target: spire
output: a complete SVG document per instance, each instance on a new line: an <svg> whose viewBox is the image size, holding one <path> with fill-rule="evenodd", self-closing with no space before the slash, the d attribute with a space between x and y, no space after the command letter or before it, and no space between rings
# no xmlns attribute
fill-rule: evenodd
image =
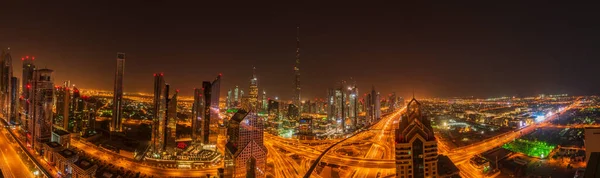
<svg viewBox="0 0 600 178"><path fill-rule="evenodd" d="M413 99L415 99L415 94L414 89L413 87L412 98Z"/></svg>
<svg viewBox="0 0 600 178"><path fill-rule="evenodd" d="M297 42L296 57L294 68L295 79L294 84L294 94L292 103L296 105L296 106L300 106L301 96L300 76L300 71L299 67L300 61L300 48L299 31L299 27L297 27L297 34L296 38Z"/></svg>

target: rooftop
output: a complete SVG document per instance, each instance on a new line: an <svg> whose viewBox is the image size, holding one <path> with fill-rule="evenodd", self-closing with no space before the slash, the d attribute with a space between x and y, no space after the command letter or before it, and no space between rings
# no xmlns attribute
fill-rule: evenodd
<svg viewBox="0 0 600 178"><path fill-rule="evenodd" d="M95 164L89 160L85 158L81 158L75 162L74 161L74 165L75 165L83 170L86 170L94 166Z"/></svg>
<svg viewBox="0 0 600 178"><path fill-rule="evenodd" d="M57 128L53 129L53 132L58 135L61 136L70 134L69 132L59 129L55 129Z"/></svg>
<svg viewBox="0 0 600 178"><path fill-rule="evenodd" d="M76 156L76 154L73 150L65 149L59 152L59 154L63 156L65 158L70 158L74 156Z"/></svg>

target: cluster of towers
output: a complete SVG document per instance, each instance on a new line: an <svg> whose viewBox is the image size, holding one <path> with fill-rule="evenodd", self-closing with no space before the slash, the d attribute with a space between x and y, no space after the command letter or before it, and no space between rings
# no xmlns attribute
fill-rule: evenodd
<svg viewBox="0 0 600 178"><path fill-rule="evenodd" d="M53 129L59 129L74 133L84 134L92 130L95 126L96 103L94 99L82 95L78 89L67 80L63 86L54 86L53 70L44 68L39 70L34 64L35 56L25 56L20 59L23 61L21 84L18 77L13 76L12 61L10 50L3 50L0 56L0 113L7 123L20 127L22 132L26 135L26 144L39 152L42 150L42 144L51 140ZM57 111L54 115L54 107Z"/></svg>
<svg viewBox="0 0 600 178"><path fill-rule="evenodd" d="M250 79L248 92L247 96L242 88L241 90L237 85L234 89L230 89L227 93L226 100L226 108L228 109L239 108L247 110L260 111L265 111L268 107L268 103L265 90L264 89L261 96L259 99L258 79L255 72L256 68L254 66L252 76Z"/></svg>

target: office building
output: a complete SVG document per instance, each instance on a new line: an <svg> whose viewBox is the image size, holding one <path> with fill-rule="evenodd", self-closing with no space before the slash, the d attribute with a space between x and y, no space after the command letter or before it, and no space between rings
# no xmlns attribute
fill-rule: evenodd
<svg viewBox="0 0 600 178"><path fill-rule="evenodd" d="M49 69L36 69L33 74L34 80L32 80L30 98L31 103L29 106L30 116L29 130L32 140L28 141L36 151L40 152L42 148L42 143L50 140L52 131L52 114L54 94L53 73L53 71Z"/></svg>
<svg viewBox="0 0 600 178"><path fill-rule="evenodd" d="M328 96L329 103L328 104L329 107L327 112L328 114L328 118L331 122L335 123L335 127L337 131L343 133L346 129L347 107L346 103L347 99L346 100L347 95L345 91L341 88L338 88L334 89L329 89Z"/></svg>
<svg viewBox="0 0 600 178"><path fill-rule="evenodd" d="M263 90L262 95L261 105L261 109L262 111L267 112L268 108L268 102L267 95L265 90Z"/></svg>
<svg viewBox="0 0 600 178"><path fill-rule="evenodd" d="M69 126L68 131L74 133L76 133L81 132L82 128L83 113L84 107L84 102L79 89L73 86L72 91L72 95L70 105L69 122Z"/></svg>
<svg viewBox="0 0 600 178"><path fill-rule="evenodd" d="M151 147L155 157L160 157L164 150L165 144L164 139L165 141L165 122L167 106L168 92L168 88L164 80L164 73L154 73L154 92L152 126Z"/></svg>
<svg viewBox="0 0 600 178"><path fill-rule="evenodd" d="M358 89L355 84L348 88L349 92L348 97L348 116L351 120L351 124L350 129L354 130L358 129L360 127L358 123L359 112L358 107L359 109L359 96Z"/></svg>
<svg viewBox="0 0 600 178"><path fill-rule="evenodd" d="M232 101L233 97L232 99L232 91L230 88L227 93L226 98L225 105L226 103L226 109L231 109L233 104Z"/></svg>
<svg viewBox="0 0 600 178"><path fill-rule="evenodd" d="M22 70L22 97L21 105L24 115L21 116L21 124L23 129L27 131L31 131L30 130L29 126L32 125L32 121L30 120L33 116L31 114L30 107L32 99L30 97L33 91L32 89L33 75L36 68L33 63L34 57L26 56L21 59L23 63Z"/></svg>
<svg viewBox="0 0 600 178"><path fill-rule="evenodd" d="M84 135L90 133L95 132L96 122L96 113L98 105L97 103L98 103L97 99L89 97L83 96L85 97L81 97L84 99L84 104L83 117L82 122L81 135Z"/></svg>
<svg viewBox="0 0 600 178"><path fill-rule="evenodd" d="M263 143L263 119L253 112L248 112L242 109L241 109L231 117L228 124L227 135L227 142L225 146L224 171L224 176L237 178L240 177L266 177L266 162L267 150Z"/></svg>
<svg viewBox="0 0 600 178"><path fill-rule="evenodd" d="M56 114L54 117L54 124L58 127L62 128L64 130L69 130L69 123L70 117L69 115L71 107L71 91L66 81L65 85L56 87L55 95L56 97Z"/></svg>
<svg viewBox="0 0 600 178"><path fill-rule="evenodd" d="M167 106L167 115L166 113L167 118L166 143L166 149L169 153L173 153L174 149L177 145L176 146L176 141L177 137L176 137L177 115L177 96L179 91L177 89L174 95L169 98L168 97Z"/></svg>
<svg viewBox="0 0 600 178"><path fill-rule="evenodd" d="M366 111L368 125L373 123L381 118L381 112L380 93L375 91L375 87L372 87L372 91L368 94L367 93L366 101L365 106L366 104Z"/></svg>
<svg viewBox="0 0 600 178"><path fill-rule="evenodd" d="M12 58L9 50L5 51L3 50L0 61L0 100L1 98L0 105L0 110L4 116L8 116L10 115L11 103L11 86L12 82L11 81L13 76L12 65ZM10 122L10 117L9 117L7 121ZM6 117L2 119L7 119Z"/></svg>
<svg viewBox="0 0 600 178"><path fill-rule="evenodd" d="M201 125L201 143L205 145L215 145L216 143L217 135L211 135L211 133L218 133L218 121L220 120L219 115L219 100L221 73L216 79L211 82L209 81L204 81L202 85L204 90L203 92L204 98L204 117L202 117L200 121Z"/></svg>
<svg viewBox="0 0 600 178"><path fill-rule="evenodd" d="M22 124L20 123L19 114L19 79L16 77L11 77L11 81L10 100L11 104L10 105L10 122L13 124Z"/></svg>
<svg viewBox="0 0 600 178"><path fill-rule="evenodd" d="M117 61L115 73L114 87L113 100L112 116L112 121L110 130L113 132L121 132L122 130L122 109L123 87L124 68L125 60L125 54L123 53L117 53Z"/></svg>
<svg viewBox="0 0 600 178"><path fill-rule="evenodd" d="M396 177L403 178L432 177L438 175L437 166L438 158L437 141L434 135L433 129L431 126L430 119L424 116L421 109L421 105L414 97L409 103L406 113L402 115L400 124L395 134L396 172Z"/></svg>
<svg viewBox="0 0 600 178"><path fill-rule="evenodd" d="M256 68L253 68L253 72L252 77L250 80L250 83L248 95L248 105L246 109L252 111L257 111L258 107L258 97L259 93L258 88L258 82L255 71Z"/></svg>
<svg viewBox="0 0 600 178"><path fill-rule="evenodd" d="M192 127L192 134L191 138L194 143L199 142L198 137L203 134L200 133L202 133L201 128L203 128L201 125L202 118L204 117L204 103L205 105L202 89L198 88L197 88L195 89L194 90L194 99L192 107L192 123L191 121Z"/></svg>

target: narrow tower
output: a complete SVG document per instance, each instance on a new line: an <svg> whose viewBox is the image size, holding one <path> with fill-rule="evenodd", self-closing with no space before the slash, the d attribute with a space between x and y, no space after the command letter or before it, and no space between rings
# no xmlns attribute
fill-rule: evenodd
<svg viewBox="0 0 600 178"><path fill-rule="evenodd" d="M118 53L117 56L117 61L115 77L114 85L113 108L113 115L112 122L110 130L116 132L120 132L122 129L122 108L123 86L124 65L125 61L125 54L123 53Z"/></svg>
<svg viewBox="0 0 600 178"><path fill-rule="evenodd" d="M294 68L295 78L295 87L294 91L295 91L292 103L300 108L301 99L301 95L300 76L300 71L299 67L300 61L300 50L299 31L299 27L297 27L297 43L296 56L296 60Z"/></svg>

